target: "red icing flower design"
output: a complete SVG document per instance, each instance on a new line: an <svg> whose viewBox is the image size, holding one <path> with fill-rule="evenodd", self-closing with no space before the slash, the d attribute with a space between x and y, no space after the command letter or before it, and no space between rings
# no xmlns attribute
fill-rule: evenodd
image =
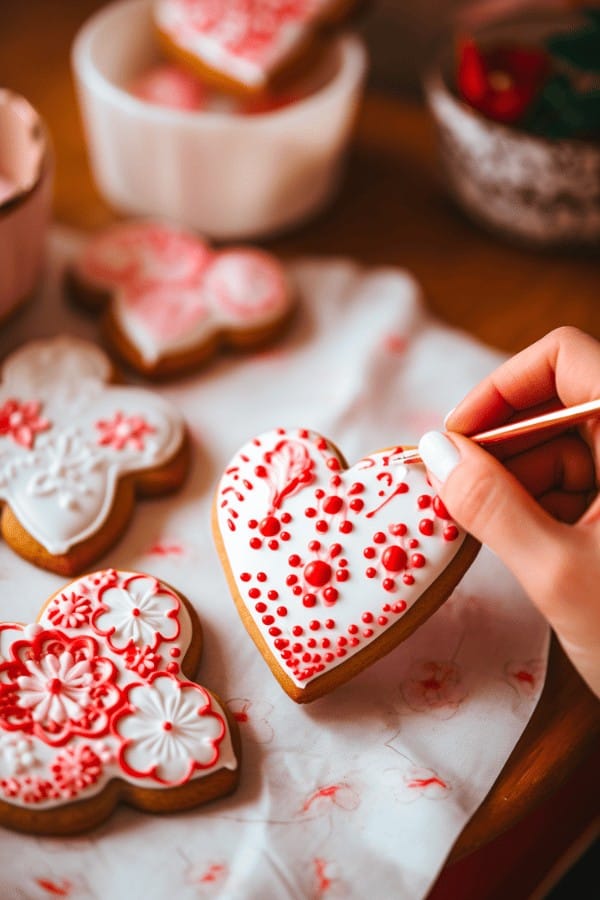
<svg viewBox="0 0 600 900"><path fill-rule="evenodd" d="M41 403L36 401L21 402L15 399L8 399L0 409L0 435L10 437L18 444L28 449L32 449L36 434L48 430L52 424L46 419L40 416Z"/></svg>
<svg viewBox="0 0 600 900"><path fill-rule="evenodd" d="M145 449L144 440L147 435L154 433L154 428L141 416L127 416L118 411L111 420L100 420L96 422L96 427L100 433L97 443L103 446L109 446L119 451L130 447L140 452Z"/></svg>
<svg viewBox="0 0 600 900"><path fill-rule="evenodd" d="M197 667L199 646L194 642L192 612L177 593L156 579L141 573L107 570L82 577L48 601L37 625L0 624L0 798L0 824L12 825L12 808L31 808L32 822L45 815L44 832L56 807L98 795L116 780L143 786L143 797L135 801L141 808L156 809L156 800L145 800L147 792L219 773L219 778L205 783L205 799L215 798L237 782L237 764L230 726L221 705L207 689L186 679L187 672ZM139 607L143 622L133 625L131 611ZM183 795L182 805L185 809L190 799Z"/></svg>
<svg viewBox="0 0 600 900"><path fill-rule="evenodd" d="M121 703L122 695L116 684L116 668L110 660L98 655L96 640L85 636L71 638L59 631L40 629L31 640L16 641L11 648L11 657L0 665L0 727L32 734L49 744L58 745L65 743L73 734L89 736L105 731L108 720L108 714Z"/></svg>

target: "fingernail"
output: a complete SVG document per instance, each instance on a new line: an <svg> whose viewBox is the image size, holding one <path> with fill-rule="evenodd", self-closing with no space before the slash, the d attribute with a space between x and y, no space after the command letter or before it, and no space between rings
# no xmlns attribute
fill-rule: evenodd
<svg viewBox="0 0 600 900"><path fill-rule="evenodd" d="M454 412L456 408L456 406L455 406L446 414L443 420L443 424L445 429L447 426L447 422Z"/></svg>
<svg viewBox="0 0 600 900"><path fill-rule="evenodd" d="M460 455L456 447L448 437L439 431L430 431L423 435L419 443L419 453L425 465L440 482L444 482L460 461Z"/></svg>

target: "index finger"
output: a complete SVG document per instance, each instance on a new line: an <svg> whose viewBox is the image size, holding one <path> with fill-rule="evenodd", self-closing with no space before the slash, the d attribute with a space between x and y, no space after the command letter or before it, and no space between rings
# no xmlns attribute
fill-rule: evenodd
<svg viewBox="0 0 600 900"><path fill-rule="evenodd" d="M445 423L445 428L468 435L502 424L525 412L532 415L558 405L569 406L600 397L600 342L588 334L571 326L564 326L550 332L539 340L509 359L474 388L449 415Z"/></svg>

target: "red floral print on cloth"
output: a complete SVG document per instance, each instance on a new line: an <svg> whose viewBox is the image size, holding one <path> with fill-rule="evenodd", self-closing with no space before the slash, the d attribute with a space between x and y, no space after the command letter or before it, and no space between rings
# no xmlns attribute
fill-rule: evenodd
<svg viewBox="0 0 600 900"><path fill-rule="evenodd" d="M191 618L177 593L153 577L140 573L125 573L111 569L85 576L50 598L37 625L0 624L0 824L10 806L51 808L72 800L92 796L116 778L156 789L188 783L192 779L225 768L234 771L237 766L227 719L214 697L202 686L184 678L181 666L192 636Z"/></svg>
<svg viewBox="0 0 600 900"><path fill-rule="evenodd" d="M460 668L454 661L420 660L413 664L401 687L403 698L410 708L415 711L427 711L439 718L449 718L454 714L467 695L467 689L462 679L462 673Z"/></svg>
<svg viewBox="0 0 600 900"><path fill-rule="evenodd" d="M48 430L51 426L49 421L40 415L42 404L37 401L30 401L22 402L12 398L5 401L0 410L0 436L8 436L18 444L28 449L32 448L34 443L36 434Z"/></svg>

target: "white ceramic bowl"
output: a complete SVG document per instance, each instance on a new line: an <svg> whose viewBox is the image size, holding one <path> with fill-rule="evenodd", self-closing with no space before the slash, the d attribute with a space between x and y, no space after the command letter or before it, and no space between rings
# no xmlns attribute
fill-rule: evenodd
<svg viewBox="0 0 600 900"><path fill-rule="evenodd" d="M426 77L425 93L436 127L445 187L458 204L470 217L486 227L509 238L543 248L570 246L596 248L600 243L600 145L597 141L587 140L545 138L490 120L459 98L454 88L452 75L453 57L451 53L442 53ZM497 23L483 27L476 35L484 44L499 40L530 40L566 24L564 16L544 23L523 24Z"/></svg>
<svg viewBox="0 0 600 900"><path fill-rule="evenodd" d="M347 147L363 91L368 56L361 38L349 33L334 38L327 63L329 75L315 92L277 111L251 116L214 112L191 112L156 106L139 100L125 88L134 76L158 60L151 20L151 0L120 0L94 14L77 34L72 51L72 63L94 177L101 194L112 207L125 214L161 216L178 222L216 239L239 239L260 237L284 230L318 212L331 197L338 184Z"/></svg>
<svg viewBox="0 0 600 900"><path fill-rule="evenodd" d="M38 113L25 98L6 89L0 89L0 321L4 321L22 302L30 297L36 289L44 259L46 233L51 210L53 171L53 157L47 130Z"/></svg>

